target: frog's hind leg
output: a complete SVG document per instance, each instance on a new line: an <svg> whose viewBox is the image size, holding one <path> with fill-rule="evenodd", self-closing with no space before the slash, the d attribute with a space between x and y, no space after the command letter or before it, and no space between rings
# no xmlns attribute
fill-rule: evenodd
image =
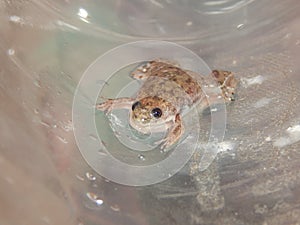
<svg viewBox="0 0 300 225"><path fill-rule="evenodd" d="M234 101L235 99L236 89L238 84L238 80L237 80L232 72L220 70L213 70L212 73L212 75L216 80L220 86L219 86L222 91L222 94L226 102L227 101Z"/></svg>
<svg viewBox="0 0 300 225"><path fill-rule="evenodd" d="M108 112L106 113L110 112L115 109L131 109L132 106L135 101L135 99L131 98L119 98L115 99L109 99L102 103L100 103L96 105L96 109L101 111Z"/></svg>
<svg viewBox="0 0 300 225"><path fill-rule="evenodd" d="M138 67L131 73L131 77L137 80L143 80L147 79L150 75L149 70L151 66L151 62L146 62L148 63L145 63Z"/></svg>

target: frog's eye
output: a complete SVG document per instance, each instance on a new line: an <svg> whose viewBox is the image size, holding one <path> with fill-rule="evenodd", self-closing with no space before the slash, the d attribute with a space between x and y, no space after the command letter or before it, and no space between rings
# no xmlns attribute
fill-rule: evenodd
<svg viewBox="0 0 300 225"><path fill-rule="evenodd" d="M160 118L162 115L162 110L159 108L154 108L153 110L152 108L151 115L156 118Z"/></svg>
<svg viewBox="0 0 300 225"><path fill-rule="evenodd" d="M132 111L134 111L136 107L140 106L142 104L138 101L136 102L132 105Z"/></svg>

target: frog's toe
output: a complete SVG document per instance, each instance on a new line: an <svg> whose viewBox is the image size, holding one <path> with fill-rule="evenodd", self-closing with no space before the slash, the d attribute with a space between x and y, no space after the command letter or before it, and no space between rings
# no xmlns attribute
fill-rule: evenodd
<svg viewBox="0 0 300 225"><path fill-rule="evenodd" d="M166 141L165 138L154 142L154 146L155 144L156 146L161 144Z"/></svg>
<svg viewBox="0 0 300 225"><path fill-rule="evenodd" d="M97 104L96 107L97 110L102 111L108 113L112 110L112 101L108 100L102 103Z"/></svg>
<svg viewBox="0 0 300 225"><path fill-rule="evenodd" d="M167 142L169 142L168 139L169 138L164 138L160 140L159 140L153 143L156 145L161 145L158 147L162 150L167 148L171 145Z"/></svg>
<svg viewBox="0 0 300 225"><path fill-rule="evenodd" d="M148 71L151 66L151 65L148 61L148 63L145 64L145 63L138 67L131 73L131 77L138 80L144 80L149 77Z"/></svg>
<svg viewBox="0 0 300 225"><path fill-rule="evenodd" d="M131 77L137 80L144 80L148 77L147 74L144 74L146 73L139 70L136 71L132 72Z"/></svg>
<svg viewBox="0 0 300 225"><path fill-rule="evenodd" d="M175 142L175 141L168 138L164 138L166 139L162 139L161 142L162 143L160 147L161 150L165 150L170 148Z"/></svg>
<svg viewBox="0 0 300 225"><path fill-rule="evenodd" d="M170 147L170 146L171 145L166 142L164 142L160 147L161 150L165 150Z"/></svg>

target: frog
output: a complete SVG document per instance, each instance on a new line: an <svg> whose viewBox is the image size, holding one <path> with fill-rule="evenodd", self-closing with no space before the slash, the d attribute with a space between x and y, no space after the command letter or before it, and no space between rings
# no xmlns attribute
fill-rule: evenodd
<svg viewBox="0 0 300 225"><path fill-rule="evenodd" d="M179 63L164 59L154 59L143 64L136 68L131 74L132 78L142 81L142 84L134 97L125 97L113 99L107 99L103 102L96 105L96 109L108 113L116 109L125 109L129 110L129 123L132 128L143 134L148 134L152 132L166 132L166 135L158 143L161 149L168 149L180 140L185 130L183 122L182 115L185 109L193 107L195 105L199 105L202 110L209 106L208 98L203 89L204 86L216 86L218 87L225 102L231 102L235 100L237 86L239 82L232 72L224 70L212 70L210 75L214 78L209 80L207 75L205 76L196 73L182 68ZM220 95L210 96L210 102L217 98L220 98ZM214 85L210 83L213 79Z"/></svg>

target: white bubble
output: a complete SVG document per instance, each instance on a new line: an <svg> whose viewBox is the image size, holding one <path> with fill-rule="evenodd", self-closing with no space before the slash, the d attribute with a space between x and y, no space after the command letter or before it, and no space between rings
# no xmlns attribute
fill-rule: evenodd
<svg viewBox="0 0 300 225"><path fill-rule="evenodd" d="M96 178L92 173L88 172L86 172L86 177L89 179L87 180L94 181L96 180Z"/></svg>
<svg viewBox="0 0 300 225"><path fill-rule="evenodd" d="M138 158L143 161L145 161L145 156L140 154L139 156L138 154Z"/></svg>
<svg viewBox="0 0 300 225"><path fill-rule="evenodd" d="M7 52L7 54L11 56L15 54L15 50L13 49L8 49Z"/></svg>
<svg viewBox="0 0 300 225"><path fill-rule="evenodd" d="M237 29L240 30L244 28L245 26L246 25L242 23L237 25Z"/></svg>
<svg viewBox="0 0 300 225"><path fill-rule="evenodd" d="M92 192L87 192L86 195L89 199L93 201L97 206L101 206L104 202L103 200L94 193Z"/></svg>
<svg viewBox="0 0 300 225"><path fill-rule="evenodd" d="M88 16L88 14L87 10L83 8L79 8L77 15L81 17L86 19Z"/></svg>

